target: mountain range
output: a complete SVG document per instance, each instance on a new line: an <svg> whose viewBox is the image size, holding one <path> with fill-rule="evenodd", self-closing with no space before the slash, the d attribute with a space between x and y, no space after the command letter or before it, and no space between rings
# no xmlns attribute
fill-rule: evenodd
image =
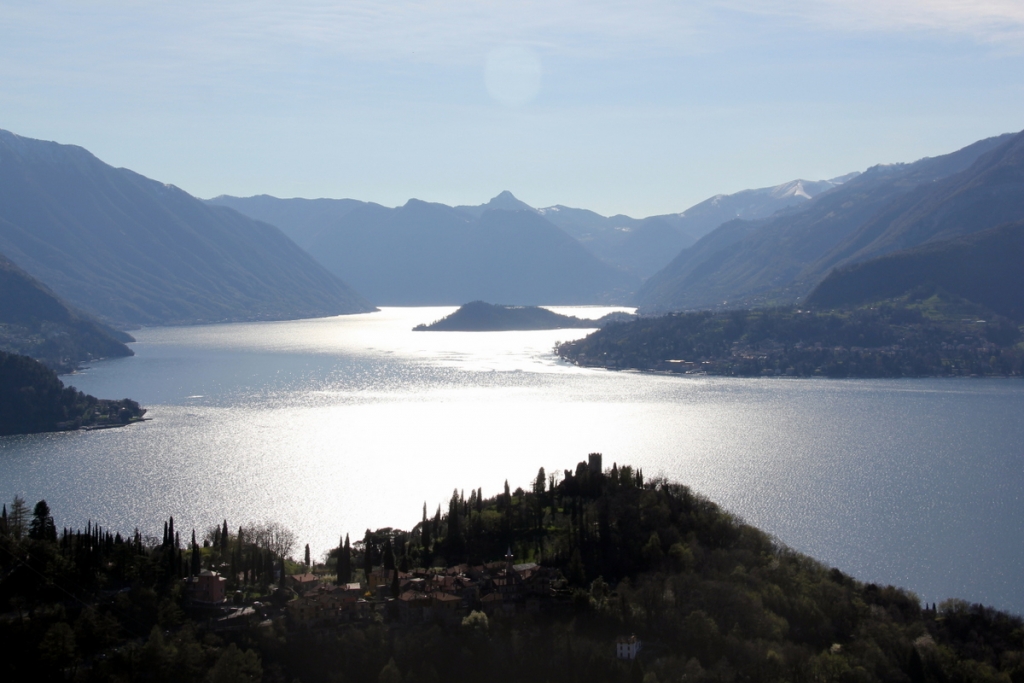
<svg viewBox="0 0 1024 683"><path fill-rule="evenodd" d="M832 269L934 241L985 230L1005 222L1024 218L1023 133L985 139L952 153L907 164L879 165L799 205L758 221L736 220L723 224L680 253L667 267L645 282L634 299L644 313L709 308L736 308L793 303L810 293Z"/></svg>
<svg viewBox="0 0 1024 683"><path fill-rule="evenodd" d="M743 190L733 195L719 195L679 213L637 218L621 215L607 217L588 210L558 205L537 210L505 191L483 205L450 207L413 200L395 210L358 200L281 199L265 196L242 198L222 196L208 202L278 226L314 258L379 304L459 303L473 298L520 303L625 303L642 281L670 262L673 256L725 221L736 217L759 218L800 204L855 175L830 180L796 180L771 187ZM581 250L564 239L564 233L585 249Z"/></svg>
<svg viewBox="0 0 1024 683"><path fill-rule="evenodd" d="M364 205L347 213L329 230L321 231L309 249L326 268L341 275L378 304L397 305L449 304L481 299L512 304L576 304L626 301L638 285L640 280L596 258L574 239L532 211L486 210L478 218L445 205L412 200L394 210L377 205Z"/></svg>
<svg viewBox="0 0 1024 683"><path fill-rule="evenodd" d="M75 307L119 326L178 324L238 320L287 319L369 311L373 307L338 278L327 271L275 227L222 207L210 206L174 186L154 181L131 171L111 167L80 147L30 139L0 130L0 252Z"/></svg>
<svg viewBox="0 0 1024 683"><path fill-rule="evenodd" d="M808 302L864 301L869 292L892 297L901 288L927 284L958 296L983 296L953 276L957 253L970 256L981 281L1015 287L1012 259L994 258L999 248L1015 254L1015 223L1024 220L1024 132L981 140L953 153L905 164L881 165L827 181L800 181L713 197L682 212L638 219L558 205L534 209L507 191L477 206L449 206L412 199L395 209L352 199L280 199L264 195L246 198L223 196L204 202L179 189L106 164L82 148L25 138L0 130L0 248L4 286L22 293L56 316L47 325L74 323L93 338L65 356L86 359L107 353L87 346L119 339L96 319L121 326L296 318L369 311L373 305L431 305L487 300L513 305L608 303L635 303L645 313L707 308L734 308L796 303L814 292ZM0 321L13 339L39 338L39 318L31 332L24 322ZM1017 310L986 294L996 312Z"/></svg>

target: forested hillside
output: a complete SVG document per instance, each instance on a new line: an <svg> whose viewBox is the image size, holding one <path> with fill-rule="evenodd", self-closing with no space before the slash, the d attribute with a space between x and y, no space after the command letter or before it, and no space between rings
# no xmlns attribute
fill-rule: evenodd
<svg viewBox="0 0 1024 683"><path fill-rule="evenodd" d="M146 411L131 399L115 400L102 400L83 393L70 386L65 387L54 372L37 361L26 356L0 352L0 435L18 434L75 429L80 427L113 426L125 424L141 419Z"/></svg>
<svg viewBox="0 0 1024 683"><path fill-rule="evenodd" d="M978 305L941 292L927 291L924 299L851 309L816 311L787 308L669 314L610 325L582 339L561 344L556 352L565 359L582 366L733 376L860 377L906 377L971 375L1016 376L1024 375L1024 336L1017 324Z"/></svg>
<svg viewBox="0 0 1024 683"><path fill-rule="evenodd" d="M541 469L532 485L485 499L479 491L452 494L445 513L439 508L409 531L378 528L351 545L346 534L324 563L286 558L297 547L295 537L274 523L248 524L234 530L215 520L206 532L175 529L173 516L164 525L162 538L108 530L91 523L79 531L64 529L44 500L32 510L18 498L0 521L0 600L8 616L0 621L0 637L7 646L0 670L6 679L313 682L396 683L403 681L484 680L579 682L883 681L897 683L980 681L1016 683L1024 678L1024 623L1019 617L954 599L928 606L901 588L864 583L791 550L678 483L648 479L629 466L603 468L600 454L570 470L551 476ZM221 581L210 569L224 573L228 604L195 602L186 588L198 577ZM617 638L632 634L644 644L635 661L616 658Z"/></svg>
<svg viewBox="0 0 1024 683"><path fill-rule="evenodd" d="M834 270L806 299L806 305L817 309L861 305L871 302L905 297L914 293L941 291L974 302L991 311L1024 322L1024 220L968 236L935 242Z"/></svg>

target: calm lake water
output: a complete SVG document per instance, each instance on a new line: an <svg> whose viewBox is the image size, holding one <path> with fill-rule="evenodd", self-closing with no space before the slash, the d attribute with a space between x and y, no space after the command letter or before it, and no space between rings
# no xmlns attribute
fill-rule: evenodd
<svg viewBox="0 0 1024 683"><path fill-rule="evenodd" d="M145 329L136 333L135 357L101 362L64 381L103 398L133 397L149 409L147 423L117 430L0 438L0 498L47 499L60 526L80 526L90 519L112 529L159 535L164 520L173 514L178 529L202 531L226 518L233 528L250 521L275 520L286 525L319 556L347 532L357 539L367 527L412 527L425 500L432 512L456 488L496 494L504 484L527 487L541 465L551 472L573 467L591 451L644 469L645 475L680 480L786 543L864 580L910 587L928 602L959 596L1024 614L1024 382L995 380L810 380L674 377L574 368L550 353L554 342L584 335L582 330L486 333L412 333L413 325L441 318L453 308L392 308L373 314L288 322ZM595 318L610 309L555 309Z"/></svg>

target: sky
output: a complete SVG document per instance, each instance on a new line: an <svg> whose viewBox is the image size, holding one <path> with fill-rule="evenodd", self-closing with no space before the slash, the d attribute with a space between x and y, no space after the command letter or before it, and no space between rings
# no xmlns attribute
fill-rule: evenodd
<svg viewBox="0 0 1024 683"><path fill-rule="evenodd" d="M633 0L629 3L600 0L417 0L273 1L0 0L0 127L21 135L83 146L105 161L180 187L197 196L269 194L282 197L349 197L394 206L414 198L451 204L479 204L506 189L533 206L565 205L639 217L682 210L710 196L802 178L823 180L867 167L947 153L979 139L1024 129L1024 0L818 0L812 3L775 0Z"/></svg>

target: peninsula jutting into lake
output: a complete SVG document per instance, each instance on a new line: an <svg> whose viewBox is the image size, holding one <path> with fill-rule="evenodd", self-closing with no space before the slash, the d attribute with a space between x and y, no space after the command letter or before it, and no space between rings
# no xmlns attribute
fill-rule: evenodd
<svg viewBox="0 0 1024 683"><path fill-rule="evenodd" d="M421 520L409 529L368 529L360 540L339 528L337 545L318 560L289 529L273 522L235 526L212 519L204 529L182 529L168 516L160 539L90 523L84 528L58 530L59 512L41 500L31 509L18 497L0 519L0 567L4 573L0 638L10 646L0 668L11 681L33 676L85 680L329 680L341 671L353 683L458 678L561 681L752 680L1016 680L1022 673L1022 618L956 599L928 605L900 588L865 583L789 549L678 483L650 478L628 465L606 467L596 452L572 469L548 474L542 467L530 484L484 498L481 490L457 491L432 513L424 502Z"/></svg>

